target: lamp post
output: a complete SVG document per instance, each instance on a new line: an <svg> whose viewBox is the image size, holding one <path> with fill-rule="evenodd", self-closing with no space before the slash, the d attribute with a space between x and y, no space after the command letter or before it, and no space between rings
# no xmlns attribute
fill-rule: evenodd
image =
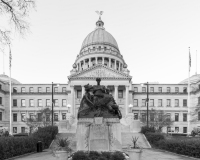
<svg viewBox="0 0 200 160"><path fill-rule="evenodd" d="M146 83L141 84L143 87L143 85L147 85L147 96L146 100L147 104L147 127L149 127L149 113L148 115L149 108L148 110L149 102L149 83L148 82Z"/></svg>
<svg viewBox="0 0 200 160"><path fill-rule="evenodd" d="M52 82L52 125L53 127L53 123L54 119L53 117L54 107L53 109L54 102L53 95L54 97L54 93L53 90L54 92L53 88L55 88L53 86L59 86L59 84L55 84Z"/></svg>

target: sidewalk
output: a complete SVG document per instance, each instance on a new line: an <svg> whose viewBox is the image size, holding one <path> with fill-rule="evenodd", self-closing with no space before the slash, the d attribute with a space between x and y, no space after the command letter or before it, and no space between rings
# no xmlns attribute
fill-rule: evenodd
<svg viewBox="0 0 200 160"><path fill-rule="evenodd" d="M180 155L172 154L167 152L151 149L143 149L143 151L140 156L140 160L194 160L194 158L185 157ZM14 159L16 160L57 160L57 158L52 155L51 150L48 150L38 153L33 154L19 158Z"/></svg>

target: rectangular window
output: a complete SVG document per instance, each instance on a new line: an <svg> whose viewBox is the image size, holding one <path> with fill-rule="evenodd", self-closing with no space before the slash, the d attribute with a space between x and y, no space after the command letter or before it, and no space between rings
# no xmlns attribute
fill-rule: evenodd
<svg viewBox="0 0 200 160"><path fill-rule="evenodd" d="M66 120L66 113L62 113L62 120Z"/></svg>
<svg viewBox="0 0 200 160"><path fill-rule="evenodd" d="M171 127L167 127L167 132L171 132Z"/></svg>
<svg viewBox="0 0 200 160"><path fill-rule="evenodd" d="M2 97L0 97L0 105L2 105Z"/></svg>
<svg viewBox="0 0 200 160"><path fill-rule="evenodd" d="M183 106L186 107L187 107L187 99L183 99Z"/></svg>
<svg viewBox="0 0 200 160"><path fill-rule="evenodd" d="M65 107L67 106L66 101L66 99L62 99L62 106Z"/></svg>
<svg viewBox="0 0 200 160"><path fill-rule="evenodd" d="M37 113L37 117L39 122L43 121L42 120L42 113Z"/></svg>
<svg viewBox="0 0 200 160"><path fill-rule="evenodd" d="M166 115L166 120L169 121L171 120L171 115L172 114L168 113Z"/></svg>
<svg viewBox="0 0 200 160"><path fill-rule="evenodd" d="M146 87L142 87L142 92L146 92Z"/></svg>
<svg viewBox="0 0 200 160"><path fill-rule="evenodd" d="M150 87L150 92L154 92L154 87Z"/></svg>
<svg viewBox="0 0 200 160"><path fill-rule="evenodd" d="M178 93L179 91L179 87L175 87L175 92Z"/></svg>
<svg viewBox="0 0 200 160"><path fill-rule="evenodd" d="M58 113L54 113L54 121L58 121Z"/></svg>
<svg viewBox="0 0 200 160"><path fill-rule="evenodd" d="M13 121L16 122L17 122L17 113L13 113Z"/></svg>
<svg viewBox="0 0 200 160"><path fill-rule="evenodd" d="M50 114L48 112L46 115L46 121L49 122L50 120Z"/></svg>
<svg viewBox="0 0 200 160"><path fill-rule="evenodd" d="M198 113L198 121L200 121L200 110Z"/></svg>
<svg viewBox="0 0 200 160"><path fill-rule="evenodd" d="M17 106L17 99L13 99L13 106Z"/></svg>
<svg viewBox="0 0 200 160"><path fill-rule="evenodd" d="M63 87L62 90L62 92L66 92L66 87Z"/></svg>
<svg viewBox="0 0 200 160"><path fill-rule="evenodd" d="M187 133L187 127L183 127L183 133Z"/></svg>
<svg viewBox="0 0 200 160"><path fill-rule="evenodd" d="M25 127L21 127L21 133L25 133Z"/></svg>
<svg viewBox="0 0 200 160"><path fill-rule="evenodd" d="M21 92L25 92L25 87L22 87L21 90Z"/></svg>
<svg viewBox="0 0 200 160"><path fill-rule="evenodd" d="M31 99L29 101L29 106L32 107L34 106L34 101L35 100Z"/></svg>
<svg viewBox="0 0 200 160"><path fill-rule="evenodd" d="M30 118L30 119L34 120L35 118L34 114L32 113L29 114Z"/></svg>
<svg viewBox="0 0 200 160"><path fill-rule="evenodd" d="M134 107L137 107L138 105L138 99L134 99Z"/></svg>
<svg viewBox="0 0 200 160"><path fill-rule="evenodd" d="M171 100L169 99L167 99L167 107L170 107L171 105Z"/></svg>
<svg viewBox="0 0 200 160"><path fill-rule="evenodd" d="M154 121L154 113L150 113L150 121Z"/></svg>
<svg viewBox="0 0 200 160"><path fill-rule="evenodd" d="M170 93L170 87L167 87L167 93Z"/></svg>
<svg viewBox="0 0 200 160"><path fill-rule="evenodd" d="M175 127L175 133L179 133L179 127Z"/></svg>
<svg viewBox="0 0 200 160"><path fill-rule="evenodd" d="M175 99L175 107L179 107L179 100L177 99Z"/></svg>
<svg viewBox="0 0 200 160"><path fill-rule="evenodd" d="M38 87L38 92L41 93L42 92L42 88L40 87Z"/></svg>
<svg viewBox="0 0 200 160"><path fill-rule="evenodd" d="M58 87L54 87L54 92L58 92Z"/></svg>
<svg viewBox="0 0 200 160"><path fill-rule="evenodd" d="M175 121L179 121L179 113L175 113Z"/></svg>
<svg viewBox="0 0 200 160"><path fill-rule="evenodd" d="M138 120L138 113L134 113L134 120Z"/></svg>
<svg viewBox="0 0 200 160"><path fill-rule="evenodd" d="M42 100L40 99L38 99L38 107L42 107Z"/></svg>
<svg viewBox="0 0 200 160"><path fill-rule="evenodd" d="M187 120L187 113L183 113L183 121L186 122Z"/></svg>
<svg viewBox="0 0 200 160"><path fill-rule="evenodd" d="M33 87L30 87L29 90L30 93L34 92L33 91Z"/></svg>
<svg viewBox="0 0 200 160"><path fill-rule="evenodd" d="M150 106L153 107L154 105L154 99L150 99Z"/></svg>
<svg viewBox="0 0 200 160"><path fill-rule="evenodd" d="M21 106L24 107L25 107L25 99L22 99L21 102Z"/></svg>
<svg viewBox="0 0 200 160"><path fill-rule="evenodd" d="M141 114L142 122L145 122L146 120L146 114L144 113Z"/></svg>
<svg viewBox="0 0 200 160"><path fill-rule="evenodd" d="M77 98L82 98L82 91L81 90L77 90Z"/></svg>
<svg viewBox="0 0 200 160"><path fill-rule="evenodd" d="M2 112L0 112L0 121L2 121Z"/></svg>
<svg viewBox="0 0 200 160"><path fill-rule="evenodd" d="M26 119L26 114L25 113L21 113L21 120L23 123Z"/></svg>
<svg viewBox="0 0 200 160"><path fill-rule="evenodd" d="M138 92L138 87L134 87L134 92Z"/></svg>
<svg viewBox="0 0 200 160"><path fill-rule="evenodd" d="M184 87L183 90L184 93L187 93L187 87Z"/></svg>
<svg viewBox="0 0 200 160"><path fill-rule="evenodd" d="M17 88L15 86L13 89L13 93L17 93Z"/></svg>
<svg viewBox="0 0 200 160"><path fill-rule="evenodd" d="M46 92L50 92L50 87L46 87Z"/></svg>
<svg viewBox="0 0 200 160"><path fill-rule="evenodd" d="M142 106L146 106L146 99L142 99Z"/></svg>
<svg viewBox="0 0 200 160"><path fill-rule="evenodd" d="M162 107L162 99L158 99L158 106L161 107Z"/></svg>
<svg viewBox="0 0 200 160"><path fill-rule="evenodd" d="M162 87L159 87L158 90L159 93L162 93Z"/></svg>
<svg viewBox="0 0 200 160"><path fill-rule="evenodd" d="M13 127L13 133L17 133L17 127Z"/></svg>
<svg viewBox="0 0 200 160"><path fill-rule="evenodd" d="M123 98L123 90L118 90L118 98Z"/></svg>
<svg viewBox="0 0 200 160"><path fill-rule="evenodd" d="M163 114L162 113L158 113L158 120L160 123L163 119Z"/></svg>
<svg viewBox="0 0 200 160"><path fill-rule="evenodd" d="M51 106L50 99L46 99L46 106Z"/></svg>
<svg viewBox="0 0 200 160"><path fill-rule="evenodd" d="M54 99L54 106L59 106L58 101L58 99Z"/></svg>

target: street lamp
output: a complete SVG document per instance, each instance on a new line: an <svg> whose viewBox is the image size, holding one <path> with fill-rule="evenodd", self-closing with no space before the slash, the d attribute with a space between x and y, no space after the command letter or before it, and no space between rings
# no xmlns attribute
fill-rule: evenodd
<svg viewBox="0 0 200 160"><path fill-rule="evenodd" d="M54 92L53 88L55 88L53 86L59 86L59 84L55 84L52 82L52 127L53 125L53 111L54 113L53 108L54 103L53 94L54 96L53 92L54 94L53 90Z"/></svg>
<svg viewBox="0 0 200 160"><path fill-rule="evenodd" d="M147 96L146 100L147 104L147 128L149 125L149 120L148 116L149 118L148 112L149 108L148 110L149 100L149 83L148 82L146 83L141 84L141 86L147 85Z"/></svg>

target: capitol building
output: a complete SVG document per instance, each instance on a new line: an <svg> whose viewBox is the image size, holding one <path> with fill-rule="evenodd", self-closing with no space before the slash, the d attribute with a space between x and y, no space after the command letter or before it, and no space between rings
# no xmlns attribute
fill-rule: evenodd
<svg viewBox="0 0 200 160"><path fill-rule="evenodd" d="M51 108L52 104L52 90L54 95L54 121L59 126L68 120L72 116L77 118L77 115L81 100L85 92L84 87L85 84L96 85L96 78L101 77L101 84L110 89L110 91L119 107L122 114L122 121L128 123L128 121L139 121L146 118L147 104L147 85L135 84L132 83L132 77L129 72L128 65L123 57L123 53L121 53L116 40L110 33L105 30L103 22L100 17L96 24L95 30L88 34L83 41L80 51L72 65L72 68L66 84L59 84L59 86L50 84L22 84L19 80L12 79L11 107L12 107L12 134L26 132L26 123L24 122L26 117L40 116L40 110L46 108ZM155 110L162 111L170 117L175 122L168 128L174 130L178 133L188 133L188 118L193 119L190 123L189 132L195 127L200 127L200 112L196 112L194 115L188 116L188 79L185 79L176 84L169 84L149 83L149 110ZM0 127L9 127L10 121L10 109L9 77L4 74L0 74ZM197 74L190 77L190 110L194 112L197 107L200 107L200 74ZM51 115L47 115L46 120L49 120ZM166 127L163 131L167 131ZM150 120L153 117L149 116Z"/></svg>

